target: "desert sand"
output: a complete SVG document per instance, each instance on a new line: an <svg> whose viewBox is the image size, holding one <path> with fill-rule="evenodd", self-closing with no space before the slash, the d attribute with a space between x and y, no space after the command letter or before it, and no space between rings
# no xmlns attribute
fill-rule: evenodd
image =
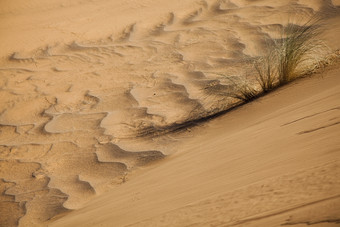
<svg viewBox="0 0 340 227"><path fill-rule="evenodd" d="M338 226L340 222L340 65L339 57L340 17L340 0L284 0L280 1L260 0L189 0L185 1L149 0L121 0L117 1L91 0L68 1L64 0L43 1L3 0L0 6L0 226L281 226ZM295 81L249 103L233 108L237 101L229 95L235 88L228 78L253 76L248 60L262 55L268 46L265 40L279 38L283 27L290 23L303 26L305 19L317 14L322 16L324 33L319 38L326 46L322 56L332 56L332 64L307 77ZM210 119L221 112L225 114Z"/></svg>

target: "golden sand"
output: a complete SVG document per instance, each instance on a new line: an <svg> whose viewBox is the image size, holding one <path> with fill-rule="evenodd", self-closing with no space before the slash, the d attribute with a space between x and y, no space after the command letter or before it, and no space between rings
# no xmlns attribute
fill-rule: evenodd
<svg viewBox="0 0 340 227"><path fill-rule="evenodd" d="M177 131L181 124L214 114L226 109L236 101L228 95L233 88L226 77L242 77L251 73L247 59L259 56L265 51L267 38L280 38L280 31L289 22L303 25L303 19L318 14L323 16L325 30L321 38L331 52L340 48L340 0L284 0L280 1L260 0L208 0L204 1L128 0L113 1L93 0L68 1L62 0L42 1L2 0L0 6L0 226L220 226L269 226L314 224L318 226L337 226L340 221L340 155L340 76L339 63L329 67L323 72L297 81L253 102L233 110L211 121Z"/></svg>

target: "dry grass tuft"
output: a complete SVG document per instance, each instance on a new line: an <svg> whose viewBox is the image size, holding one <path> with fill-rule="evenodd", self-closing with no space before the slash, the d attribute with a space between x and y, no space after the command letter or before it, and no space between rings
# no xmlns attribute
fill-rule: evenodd
<svg viewBox="0 0 340 227"><path fill-rule="evenodd" d="M316 18L312 18L306 23L301 26L289 23L283 30L283 38L274 41L274 47L276 61L277 73L279 84L283 84L287 83L296 78L303 75L313 67L318 62L317 56L321 55L321 50L322 52L324 46L318 38L322 31L321 29L320 20Z"/></svg>
<svg viewBox="0 0 340 227"><path fill-rule="evenodd" d="M275 67L275 60L274 55L271 53L266 56L260 58L254 62L254 67L257 74L256 79L262 89L262 91L266 93L269 92L274 89L277 85L277 70Z"/></svg>
<svg viewBox="0 0 340 227"><path fill-rule="evenodd" d="M234 89L227 94L231 97L235 98L243 102L248 102L255 99L264 93L266 93L299 77L311 74L331 63L336 57L327 58L329 51L319 38L319 36L322 32L322 20L316 15L305 23L301 25L290 23L283 27L281 33L281 38L277 39L270 39L266 40L267 46L264 56L251 60L252 64L252 69L255 74L255 82L245 79L244 80L239 77L226 77L229 81Z"/></svg>
<svg viewBox="0 0 340 227"><path fill-rule="evenodd" d="M240 78L236 77L237 78L228 78L231 82L233 85L234 89L235 90L230 93L230 96L239 100L243 102L249 102L253 100L259 96L260 92L253 87L250 82L248 82L245 78L244 80Z"/></svg>

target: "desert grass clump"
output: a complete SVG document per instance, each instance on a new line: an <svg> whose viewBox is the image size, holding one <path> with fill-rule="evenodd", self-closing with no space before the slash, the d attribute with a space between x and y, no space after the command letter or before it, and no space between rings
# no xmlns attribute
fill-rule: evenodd
<svg viewBox="0 0 340 227"><path fill-rule="evenodd" d="M254 68L256 72L256 79L260 86L263 92L267 93L274 89L277 85L277 70L275 66L275 57L274 53L270 52L269 54L263 57L261 57L254 62Z"/></svg>
<svg viewBox="0 0 340 227"><path fill-rule="evenodd" d="M257 98L258 97L260 92L252 86L250 82L245 79L246 80L242 80L241 78L228 78L231 82L232 83L234 88L232 92L231 91L230 96L239 100L243 102L249 102Z"/></svg>
<svg viewBox="0 0 340 227"><path fill-rule="evenodd" d="M287 83L299 77L309 74L319 67L320 63L325 56L326 47L318 38L322 31L322 22L318 15L317 15L302 25L290 23L281 27L281 38L270 38L265 40L267 45L264 49L264 54L262 57L252 58L248 61L252 63L252 76L253 80L249 80L249 77L241 78L243 77L227 77L233 89L227 95L243 102L248 102L253 100L265 93L267 93L278 87ZM248 77L250 72L247 72Z"/></svg>
<svg viewBox="0 0 340 227"><path fill-rule="evenodd" d="M315 58L322 47L322 43L317 39L321 32L321 25L319 24L320 20L313 18L303 25L301 26L289 23L283 30L283 37L280 39L275 41L274 48L276 52L275 56L277 59L277 73L279 84L285 84L298 77L303 75L311 66L307 64L314 64L310 62L316 59Z"/></svg>

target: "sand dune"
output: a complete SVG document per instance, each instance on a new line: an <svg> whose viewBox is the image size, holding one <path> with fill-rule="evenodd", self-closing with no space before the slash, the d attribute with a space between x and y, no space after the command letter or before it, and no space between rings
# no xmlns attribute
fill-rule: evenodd
<svg viewBox="0 0 340 227"><path fill-rule="evenodd" d="M216 225L252 223L283 223L281 217L291 212L295 213L285 224L326 222L329 215L337 221L339 217L332 213L320 213L320 218L309 219L308 212L313 213L320 207L330 210L338 206L338 157L339 114L337 64L322 79L318 76L281 90L203 126L180 131L175 131L190 122L210 116L234 106L237 101L229 95L237 88L227 78L252 76L248 60L263 54L267 46L266 39L280 38L280 31L289 22L302 25L307 18L319 13L323 17L325 32L321 38L328 47L325 56L340 48L337 39L340 33L339 1L312 0L256 1L243 0L201 1L130 0L118 1L89 0L75 1L54 0L47 2L40 0L29 1L16 0L0 2L0 158L0 226L80 225L78 224L117 226L132 224L144 226L182 225ZM250 197L261 203L258 209L245 203ZM259 199L260 182L270 190ZM306 197L304 185L308 185L310 194ZM228 212L230 220L224 218ZM227 146L231 153L224 151Z"/></svg>
<svg viewBox="0 0 340 227"><path fill-rule="evenodd" d="M340 179L339 156L340 146L339 139L339 71L338 66L326 73L302 80L281 89L270 95L244 106L206 124L201 128L195 128L186 133L196 135L183 141L178 152L157 165L140 173L131 176L126 183L90 202L83 208L52 222L51 226L279 226L283 225L304 226L305 222L318 226L339 226L339 201Z"/></svg>

